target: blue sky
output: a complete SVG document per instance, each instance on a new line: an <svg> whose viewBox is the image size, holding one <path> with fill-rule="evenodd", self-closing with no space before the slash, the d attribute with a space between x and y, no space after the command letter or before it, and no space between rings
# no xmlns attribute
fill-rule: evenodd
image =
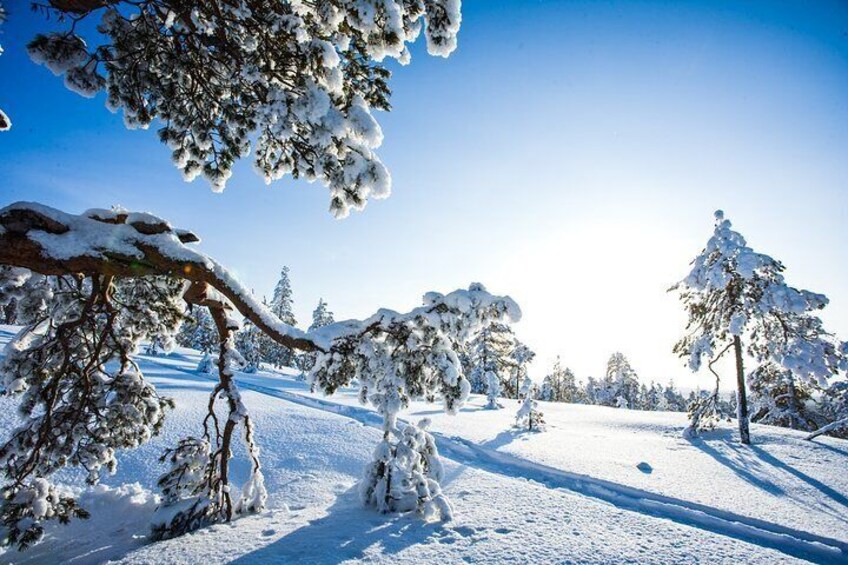
<svg viewBox="0 0 848 565"><path fill-rule="evenodd" d="M601 375L610 352L622 350L643 378L709 386L709 377L692 378L670 351L686 320L676 300L664 290L681 277L712 231L712 211L721 207L754 248L785 261L789 283L827 294L832 301L823 317L834 332L848 337L848 3L834 1L582 2L465 0L458 50L447 60L428 57L419 43L409 67L398 67L392 81L394 111L378 115L386 137L380 155L393 174L393 195L340 222L330 218L326 189L286 178L268 187L243 162L223 194L213 194L202 180L185 184L152 131L125 131L120 116L105 111L102 98L88 101L64 89L60 80L26 60L22 45L45 23L22 2L13 3L2 36L0 106L12 117L14 128L0 137L1 201L37 200L71 211L114 205L156 213L203 236L202 249L229 266L259 294L269 294L282 264L291 266L298 320L306 323L320 296L339 317L362 317L381 307L410 309L427 290L448 291L477 280L518 300L526 315L515 331L540 354L533 371L538 379L557 353L582 378Z"/></svg>

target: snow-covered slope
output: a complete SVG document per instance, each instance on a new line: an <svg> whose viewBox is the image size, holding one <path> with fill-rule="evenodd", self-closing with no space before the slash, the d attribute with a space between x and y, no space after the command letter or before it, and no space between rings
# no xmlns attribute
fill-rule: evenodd
<svg viewBox="0 0 848 565"><path fill-rule="evenodd" d="M51 525L46 542L22 554L7 550L0 561L20 563L96 563L111 559L131 563L330 563L361 560L382 562L669 563L779 563L805 559L821 562L842 562L848 507L844 477L848 455L846 442L826 440L819 446L803 443L791 432L754 427L755 439L768 440L743 455L723 431L694 445L679 439L682 415L652 414L542 403L550 431L543 434L519 434L509 429L515 406L508 400L504 411L485 411L478 397L456 418L442 416L437 405L416 404L407 417L431 416L446 463L445 491L455 504L456 518L452 523L425 524L413 516L383 516L360 506L354 486L378 436L376 415L355 403L351 390L328 400L308 393L304 384L276 374L240 375L246 402L256 423L270 498L267 512L162 543L147 544L147 522L155 502L150 492L162 467L156 459L164 446L199 428L211 381L193 372L198 356L183 350L168 357L142 357L142 368L159 389L177 400L163 434L142 448L121 454L118 472L104 484L140 483L122 488L97 487L81 497L93 518L64 527ZM740 500L772 483L776 488L759 495L771 509ZM6 430L15 418L9 400L2 400L0 420ZM237 452L236 481L246 477L247 466ZM62 480L73 484L80 475L65 471ZM0 342L10 336L0 328ZM808 521L801 521L807 503Z"/></svg>
<svg viewBox="0 0 848 565"><path fill-rule="evenodd" d="M571 478L592 478L645 491L639 495L658 494L848 542L848 441L824 437L815 442L804 441L805 433L769 426L752 425L753 446L741 446L730 423L691 441L683 438L681 432L686 425L686 414L669 412L646 412L594 406L539 402L547 423L547 433L528 433L512 428L518 401L501 399L502 410L487 410L485 396L472 395L461 413L453 417L424 402L417 402L401 415L409 421L425 417L433 419L432 429L445 439L454 438L466 444L539 464L552 470L566 471ZM342 391L329 398L309 393L307 384L269 374L241 375L240 382L257 390L274 391L291 399L291 394L362 409L353 390Z"/></svg>

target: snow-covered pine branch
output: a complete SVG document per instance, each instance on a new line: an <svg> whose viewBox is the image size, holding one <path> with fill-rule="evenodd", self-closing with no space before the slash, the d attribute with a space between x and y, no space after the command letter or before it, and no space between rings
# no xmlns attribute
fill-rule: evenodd
<svg viewBox="0 0 848 565"><path fill-rule="evenodd" d="M167 221L147 213L132 213L122 210L89 210L79 215L70 214L36 203L19 202L0 209L0 265L22 267L44 275L65 275L72 273L121 277L166 276L207 285L219 292L245 317L278 343L305 351L328 348L328 341L317 343L302 331L281 322L234 277L222 266L201 252L188 245L199 241L198 237L189 231L173 228Z"/></svg>
<svg viewBox="0 0 848 565"><path fill-rule="evenodd" d="M384 136L371 111L390 109L389 71L383 62L390 57L406 65L410 60L408 44L416 41L423 29L429 53L446 58L455 48L461 20L460 0L323 0L315 2L300 0L212 0L187 4L176 0L52 0L46 10L55 12L69 24L65 31L37 35L28 46L30 58L64 79L66 87L90 99L102 90L107 92L107 105L112 111L122 110L126 127L145 129L158 120L158 137L171 148L173 161L188 181L202 174L217 192L224 189L236 161L252 153L254 169L269 183L288 174L324 184L330 190L330 210L337 218L364 207L368 199L388 197L392 179L375 152ZM98 34L81 37L79 20L99 18Z"/></svg>
<svg viewBox="0 0 848 565"><path fill-rule="evenodd" d="M751 249L741 234L731 229L731 223L717 210L713 235L699 256L694 259L689 275L671 289L677 291L689 315L686 335L674 346L674 352L686 359L693 372L700 368L704 357L713 361L732 346L734 350L737 376L738 420L742 443L749 443L748 419L745 378L742 353L743 343L748 354L761 364L769 362L793 374L797 379L824 386L829 378L848 368L848 343L842 343L824 329L822 320L813 313L822 309L829 303L826 296L788 286L783 276L784 266L779 261Z"/></svg>

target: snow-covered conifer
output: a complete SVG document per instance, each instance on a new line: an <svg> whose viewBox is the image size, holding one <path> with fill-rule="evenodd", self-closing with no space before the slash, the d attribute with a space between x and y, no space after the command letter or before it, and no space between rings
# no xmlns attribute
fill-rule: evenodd
<svg viewBox="0 0 848 565"><path fill-rule="evenodd" d="M528 394L524 399L516 415L516 427L533 431L545 431L545 426L544 416L538 407L538 402Z"/></svg>
<svg viewBox="0 0 848 565"><path fill-rule="evenodd" d="M558 355L551 370L551 372L544 377L539 396L541 400L556 402L567 402L572 403L578 401L581 395L574 373L568 368L563 368Z"/></svg>
<svg viewBox="0 0 848 565"><path fill-rule="evenodd" d="M485 393L487 389L487 373L491 372L497 375L501 381L501 394L507 398L517 398L517 386L510 380L515 366L515 361L511 354L514 348L514 337L511 328L506 324L494 324L485 328L465 347L471 368L468 376L473 393Z"/></svg>
<svg viewBox="0 0 848 565"><path fill-rule="evenodd" d="M204 353L198 363L196 370L199 373L207 374L212 372L215 363L211 356L207 353Z"/></svg>
<svg viewBox="0 0 848 565"><path fill-rule="evenodd" d="M335 323L334 315L328 308L326 302L321 298L312 315L312 322L308 331L312 332L318 329L329 325ZM299 364L302 371L307 372L311 370L315 362L315 353L306 353L300 356Z"/></svg>
<svg viewBox="0 0 848 565"><path fill-rule="evenodd" d="M699 369L705 356L713 363L731 348L734 352L737 383L738 407L737 419L742 443L750 443L749 416L743 360L743 342L749 355L760 364L768 362L793 373L796 378L824 386L828 379L847 367L846 346L825 331L821 320L813 313L825 307L829 300L823 295L796 289L786 283L783 275L784 267L779 261L751 249L741 234L731 229L731 224L719 210L715 215L714 231L705 248L693 262L691 271L685 279L671 288L678 291L689 316L687 327L689 331L674 347L675 352L688 360L689 367L695 372ZM717 398L708 404L719 403Z"/></svg>
<svg viewBox="0 0 848 565"><path fill-rule="evenodd" d="M335 322L333 313L329 310L326 302L321 297L318 304L314 310L312 316L312 323L309 328L309 332L314 330L331 324Z"/></svg>
<svg viewBox="0 0 848 565"><path fill-rule="evenodd" d="M242 370L246 373L254 373L258 371L263 360L263 351L264 335L252 322L245 320L241 329L236 335L235 346L244 361L244 365Z"/></svg>
<svg viewBox="0 0 848 565"><path fill-rule="evenodd" d="M375 450L372 460L366 467L363 479L359 485L361 500L368 506L372 506L383 512L403 512L416 511L426 520L434 519L451 520L453 516L453 507L441 491L440 483L443 479L443 469L434 438L427 430L430 423L429 419L423 419L417 424L406 424L398 433L397 442L385 437Z"/></svg>
<svg viewBox="0 0 848 565"><path fill-rule="evenodd" d="M765 362L748 375L748 385L750 389L750 414L752 422L787 427L800 430L813 431L824 423L813 395L821 395L821 389L814 382L797 379L792 371L787 370L771 362Z"/></svg>
<svg viewBox="0 0 848 565"><path fill-rule="evenodd" d="M506 382L504 388L505 392L504 396L508 398L522 398L527 396L521 394L521 384L527 380L527 366L535 357L535 353L525 344L516 338L514 338L510 355L512 362L510 369L512 373L512 379Z"/></svg>
<svg viewBox="0 0 848 565"><path fill-rule="evenodd" d="M664 410L673 411L685 411L687 407L687 401L676 388L672 379L663 391L663 398Z"/></svg>
<svg viewBox="0 0 848 565"><path fill-rule="evenodd" d="M601 390L598 394L599 404L624 408L636 408L639 400L639 386L638 377L625 356L620 351L612 354L608 361L605 376L601 384Z"/></svg>
<svg viewBox="0 0 848 565"><path fill-rule="evenodd" d="M423 31L430 54L446 57L454 50L461 19L459 0L386 0L379 2L281 2L269 0L210 0L186 5L176 0L118 1L81 0L43 3L44 9L68 28L37 35L27 47L31 60L64 77L66 87L88 98L106 90L108 108L122 111L127 128L146 129L159 119L158 138L171 149L173 161L188 181L202 174L216 191L223 190L237 160L252 154L255 171L269 183L286 175L321 181L330 191L330 210L339 217L362 208L370 198L385 198L390 192L390 174L375 153L384 136L371 110L390 110L387 57L406 64L411 59L408 47ZM82 24L83 20L97 20L97 27ZM84 39L82 30L93 30Z"/></svg>
<svg viewBox="0 0 848 565"><path fill-rule="evenodd" d="M284 266L281 270L279 279L275 287L272 299L269 306L270 311L282 322L293 327L297 325L293 310L293 296L288 267ZM264 335L258 337L264 361L278 368L296 366L295 353L289 348L279 344Z"/></svg>
<svg viewBox="0 0 848 565"><path fill-rule="evenodd" d="M598 380L591 376L588 376L584 390L584 395L586 403L590 405L602 405L606 395L604 388Z"/></svg>
<svg viewBox="0 0 848 565"><path fill-rule="evenodd" d="M217 349L219 340L216 328L211 316L207 308L194 306L189 309L181 326L176 338L177 343L181 346L196 350L202 353L214 353Z"/></svg>

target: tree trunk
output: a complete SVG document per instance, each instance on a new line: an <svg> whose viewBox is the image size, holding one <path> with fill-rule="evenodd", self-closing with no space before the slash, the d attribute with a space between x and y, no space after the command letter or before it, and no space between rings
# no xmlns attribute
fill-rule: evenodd
<svg viewBox="0 0 848 565"><path fill-rule="evenodd" d="M790 428L795 429L799 429L801 426L800 410L797 402L795 386L794 385L794 376L790 372L787 386L787 390L789 397L788 402L790 414Z"/></svg>
<svg viewBox="0 0 848 565"><path fill-rule="evenodd" d="M741 444L750 444L749 420L745 380L743 363L741 341L739 336L734 336L733 342L736 361L737 383L737 419L739 428Z"/></svg>

